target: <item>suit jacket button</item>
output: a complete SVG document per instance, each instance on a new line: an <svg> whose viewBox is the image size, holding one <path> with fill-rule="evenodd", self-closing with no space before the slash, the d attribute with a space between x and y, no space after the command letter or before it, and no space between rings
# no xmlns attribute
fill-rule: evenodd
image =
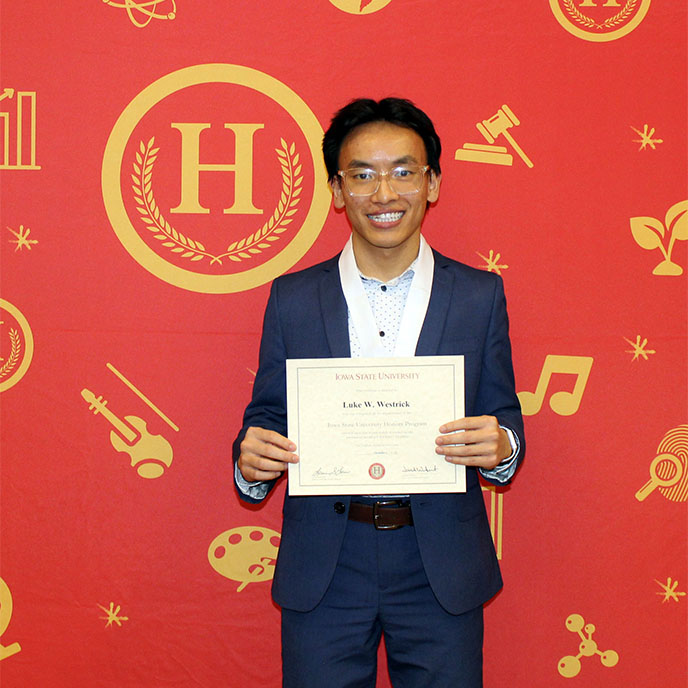
<svg viewBox="0 0 688 688"><path fill-rule="evenodd" d="M340 502L336 502L334 505L334 509L335 513L340 514L344 514L346 509L344 503Z"/></svg>

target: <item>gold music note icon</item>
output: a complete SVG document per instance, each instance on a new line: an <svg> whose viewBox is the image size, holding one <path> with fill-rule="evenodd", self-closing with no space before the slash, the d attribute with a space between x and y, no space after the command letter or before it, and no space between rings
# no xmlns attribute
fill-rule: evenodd
<svg viewBox="0 0 688 688"><path fill-rule="evenodd" d="M535 392L518 392L518 397L522 407L523 416L535 415L540 411L552 375L557 373L564 374L572 374L577 376L573 391L560 391L552 394L549 402L550 406L555 413L566 416L575 414L579 407L587 382L594 359L592 357L547 355L536 388Z"/></svg>

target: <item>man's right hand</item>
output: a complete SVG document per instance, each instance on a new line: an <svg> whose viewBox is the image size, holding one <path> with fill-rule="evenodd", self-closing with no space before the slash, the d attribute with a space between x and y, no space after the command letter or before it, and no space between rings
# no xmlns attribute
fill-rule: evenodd
<svg viewBox="0 0 688 688"><path fill-rule="evenodd" d="M277 432L258 427L249 427L240 446L241 453L237 462L242 475L248 482L261 481L267 481L277 478L286 470L289 463L297 463L299 459L297 455L293 453L296 449L296 445L290 440Z"/></svg>

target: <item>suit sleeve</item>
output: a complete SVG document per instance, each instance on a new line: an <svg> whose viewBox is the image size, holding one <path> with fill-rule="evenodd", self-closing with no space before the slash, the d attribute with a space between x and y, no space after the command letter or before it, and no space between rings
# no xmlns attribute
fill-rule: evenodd
<svg viewBox="0 0 688 688"><path fill-rule="evenodd" d="M235 467L240 454L240 445L249 427L254 426L273 430L286 436L287 430L286 395L286 351L279 312L278 279L272 285L264 317L259 356L259 366L254 383L252 399L245 411L242 426L233 444L232 456ZM239 495L243 500L253 503L261 501L242 492L236 485L235 479L235 486ZM264 496L273 488L276 480L267 482L268 487Z"/></svg>
<svg viewBox="0 0 688 688"><path fill-rule="evenodd" d="M492 307L483 353L480 382L476 399L476 408L481 409L481 413L495 416L501 426L509 428L516 436L519 449L516 461L521 463L525 454L525 440L521 407L516 393L505 295L501 278L496 278ZM504 483L484 475L486 479L498 486Z"/></svg>

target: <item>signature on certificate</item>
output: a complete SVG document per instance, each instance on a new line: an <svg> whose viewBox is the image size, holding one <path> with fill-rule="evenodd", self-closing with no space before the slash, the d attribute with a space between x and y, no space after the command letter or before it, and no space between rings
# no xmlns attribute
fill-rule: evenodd
<svg viewBox="0 0 688 688"><path fill-rule="evenodd" d="M350 474L352 472L344 466L336 466L328 470L325 470L319 467L312 475L313 479L324 478L328 478L337 477Z"/></svg>
<svg viewBox="0 0 688 688"><path fill-rule="evenodd" d="M409 466L405 465L401 468L403 473L430 473L437 472L439 466L435 465L425 465Z"/></svg>

